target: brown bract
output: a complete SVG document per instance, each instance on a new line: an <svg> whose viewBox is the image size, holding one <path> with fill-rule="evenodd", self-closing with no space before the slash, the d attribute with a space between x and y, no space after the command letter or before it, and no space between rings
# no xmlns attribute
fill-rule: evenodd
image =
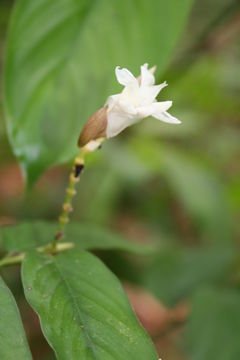
<svg viewBox="0 0 240 360"><path fill-rule="evenodd" d="M102 108L101 108L97 111L89 118L84 127L79 137L78 144L79 148L84 146L92 140L95 140L100 138L104 138L106 137L107 117L107 106L106 106Z"/></svg>

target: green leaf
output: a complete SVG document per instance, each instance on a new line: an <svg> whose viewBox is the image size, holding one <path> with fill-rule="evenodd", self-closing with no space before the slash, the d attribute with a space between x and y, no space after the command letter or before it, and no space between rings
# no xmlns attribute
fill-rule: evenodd
<svg viewBox="0 0 240 360"><path fill-rule="evenodd" d="M152 245L135 244L126 240L124 237L100 227L91 224L80 224L72 222L66 226L66 234L64 241L74 242L76 247L89 250L96 249L103 250L107 249L114 250L114 249L142 254L150 253L156 248ZM50 223L42 221L35 221L37 222L24 223L14 226L6 227L2 228L2 241L3 249L8 252L15 251L25 251L34 249L37 247L45 245L51 242L56 231L57 225L56 223Z"/></svg>
<svg viewBox="0 0 240 360"><path fill-rule="evenodd" d="M224 282L234 260L236 255L236 250L232 248L197 248L193 249L173 247L161 251L154 261L143 273L143 284L159 297L162 302L172 305L192 295L199 287L211 284L216 284Z"/></svg>
<svg viewBox="0 0 240 360"><path fill-rule="evenodd" d="M182 203L193 217L199 229L207 242L228 244L233 241L233 231L231 214L229 210L229 206L220 179L209 169L199 164L198 160L178 151L169 151L166 148L166 152L163 157L164 170L170 184Z"/></svg>
<svg viewBox="0 0 240 360"><path fill-rule="evenodd" d="M240 299L240 295L239 291L224 289L220 290L206 289L197 293L193 300L193 304L189 322L187 328L186 339L188 351L191 359L194 360L210 360L214 359L221 360L235 360L239 358L240 350L239 334L240 324L240 314L239 309Z"/></svg>
<svg viewBox="0 0 240 360"><path fill-rule="evenodd" d="M14 359L21 360L25 360L32 359L24 331L24 330L18 308L13 296L0 276L0 360L10 360Z"/></svg>
<svg viewBox="0 0 240 360"><path fill-rule="evenodd" d="M180 149L173 146L163 145L159 146L158 142L152 140L142 139L134 139L133 146L135 151L149 169L165 177L178 200L188 213L194 222L202 237L206 243L229 244L229 241L233 243L233 220L231 214L224 187L222 183L219 175L214 172L215 169L210 169L202 164L199 159L193 154L189 155L186 151Z"/></svg>
<svg viewBox="0 0 240 360"><path fill-rule="evenodd" d="M58 359L105 360L109 359L124 360L128 359L135 360L157 360L158 356L151 341L138 322L118 279L111 273L99 259L87 252L74 250L64 253L54 257L35 253L29 253L24 260L22 273L25 295L30 304L39 315L43 332L49 343L55 351Z"/></svg>
<svg viewBox="0 0 240 360"><path fill-rule="evenodd" d="M148 0L100 0L96 1L90 0L19 0L13 13L8 40L4 81L5 99L5 106L9 137L15 153L27 175L29 183L33 182L48 166L71 159L76 153L76 144L79 133L88 116L105 103L107 96L119 90L114 74L114 67L118 65L128 67L138 75L140 64L148 62L152 65L158 65L158 69L162 72L168 61L177 39L184 25L193 0Z"/></svg>

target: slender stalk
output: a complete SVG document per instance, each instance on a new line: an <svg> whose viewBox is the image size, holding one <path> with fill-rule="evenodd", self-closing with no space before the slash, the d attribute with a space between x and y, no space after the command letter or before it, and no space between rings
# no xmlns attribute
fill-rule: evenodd
<svg viewBox="0 0 240 360"><path fill-rule="evenodd" d="M73 248L74 244L70 242L57 243L64 238L64 232L65 226L69 220L69 214L72 210L72 200L76 193L76 183L80 181L80 176L84 168L84 157L88 152L92 152L99 148L104 140L104 138L99 138L99 139L91 141L81 149L81 152L74 160L73 166L70 174L69 179L68 185L66 191L66 195L65 200L62 206L62 210L58 222L58 227L53 241L45 246L39 247L36 250L41 253L46 253L54 255L60 252ZM23 260L25 256L24 252L15 255L7 254L4 258L0 259L0 267L11 265L20 264Z"/></svg>
<svg viewBox="0 0 240 360"><path fill-rule="evenodd" d="M56 254L70 249L74 247L74 244L69 242L65 242L67 243L63 243L57 244L53 249L53 245L51 244L45 245L47 246L38 247L36 250L41 253ZM25 254L26 253L22 252L16 255L8 255L1 259L0 262L0 267L19 264L24 260Z"/></svg>
<svg viewBox="0 0 240 360"><path fill-rule="evenodd" d="M11 265L13 265L20 264L22 261L25 255L24 253L20 253L20 254L12 256L9 256L11 255L5 257L0 260L0 267Z"/></svg>
<svg viewBox="0 0 240 360"><path fill-rule="evenodd" d="M104 139L101 138L90 142L85 146L81 149L81 153L74 159L74 161L71 173L70 173L68 185L66 189L66 195L65 200L62 206L62 210L58 220L58 225L56 233L53 241L51 246L55 247L58 242L64 238L64 232L66 224L69 222L69 213L73 211L72 202L73 198L76 194L76 184L79 182L81 173L84 169L84 159L86 154L94 151L100 147Z"/></svg>
<svg viewBox="0 0 240 360"><path fill-rule="evenodd" d="M75 188L80 179L80 176L84 168L84 157L86 152L84 148L83 148L79 156L77 156L74 160L74 162L71 173L70 173L68 185L66 189L66 196L64 202L62 206L62 210L58 220L58 227L54 238L53 245L54 246L56 246L57 242L63 239L64 237L64 232L65 226L69 221L69 213L73 210L72 206L72 202L73 198L76 194L76 190Z"/></svg>
<svg viewBox="0 0 240 360"><path fill-rule="evenodd" d="M39 247L36 250L41 253L46 253L54 255L60 252L73 248L74 244L69 242L61 243L57 243L64 238L64 232L65 226L69 220L69 214L72 210L72 200L76 193L76 183L80 181L80 176L84 168L84 157L88 152L92 152L99 148L104 140L104 138L99 138L99 139L91 141L85 146L81 150L81 152L74 160L73 166L70 174L69 179L68 185L66 191L66 195L65 200L62 206L62 211L59 217L58 223L58 227L53 241L45 246ZM19 264L23 261L25 255L24 251L20 253L15 255L6 255L4 258L0 259L0 267L5 266Z"/></svg>

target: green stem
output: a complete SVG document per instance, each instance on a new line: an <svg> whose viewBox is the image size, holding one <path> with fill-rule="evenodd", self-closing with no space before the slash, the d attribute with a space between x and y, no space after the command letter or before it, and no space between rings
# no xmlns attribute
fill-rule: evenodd
<svg viewBox="0 0 240 360"><path fill-rule="evenodd" d="M42 247L38 247L36 250L41 253L56 254L73 248L75 244L68 242L64 243L57 244L54 248L52 244L48 244L48 245ZM8 255L0 260L0 267L12 265L20 264L23 260L25 256L25 253L23 252L16 255Z"/></svg>
<svg viewBox="0 0 240 360"><path fill-rule="evenodd" d="M76 194L76 190L75 188L77 183L80 179L80 175L84 168L84 156L86 153L86 151L83 147L81 154L74 159L74 162L71 173L70 173L68 185L66 189L66 196L64 202L62 206L62 210L58 220L58 225L56 233L54 239L52 243L53 247L56 247L57 242L63 239L64 237L64 232L66 224L69 222L69 213L73 210L72 206L72 202L73 198Z"/></svg>
<svg viewBox="0 0 240 360"><path fill-rule="evenodd" d="M23 259L25 254L24 253L20 253L20 254L12 256L7 256L1 259L0 262L0 267L11 265L19 264L21 263Z"/></svg>
<svg viewBox="0 0 240 360"><path fill-rule="evenodd" d="M59 217L57 230L54 238L52 242L52 246L55 247L58 242L64 238L64 232L66 224L69 222L69 213L73 210L72 206L72 202L73 198L76 194L76 183L80 181L80 176L84 168L84 158L87 153L92 152L99 148L104 140L104 138L100 138L95 140L91 141L83 147L82 147L80 155L75 158L71 173L70 173L68 185L66 191L66 195L65 200L62 206L62 211Z"/></svg>

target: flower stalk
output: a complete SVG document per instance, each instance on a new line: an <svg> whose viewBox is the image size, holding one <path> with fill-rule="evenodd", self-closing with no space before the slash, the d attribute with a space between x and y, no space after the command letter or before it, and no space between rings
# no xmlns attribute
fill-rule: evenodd
<svg viewBox="0 0 240 360"><path fill-rule="evenodd" d="M64 232L66 224L69 222L69 215L73 210L72 204L73 198L76 194L76 184L79 182L81 173L84 169L84 160L87 153L92 152L99 148L104 139L100 137L99 139L91 141L81 148L81 152L74 160L72 170L69 177L69 181L66 190L66 196L64 202L62 206L62 210L58 220L58 226L52 245L54 247L56 247L57 243L64 238Z"/></svg>
<svg viewBox="0 0 240 360"><path fill-rule="evenodd" d="M76 184L79 182L81 173L84 169L84 157L85 153L84 148L83 148L79 156L77 156L74 160L74 162L71 173L70 173L68 185L66 189L66 195L65 200L62 206L62 210L58 220L58 227L54 238L53 245L54 246L56 246L57 242L63 239L64 235L64 230L66 225L69 221L69 215L73 210L72 204L73 198L76 194Z"/></svg>

